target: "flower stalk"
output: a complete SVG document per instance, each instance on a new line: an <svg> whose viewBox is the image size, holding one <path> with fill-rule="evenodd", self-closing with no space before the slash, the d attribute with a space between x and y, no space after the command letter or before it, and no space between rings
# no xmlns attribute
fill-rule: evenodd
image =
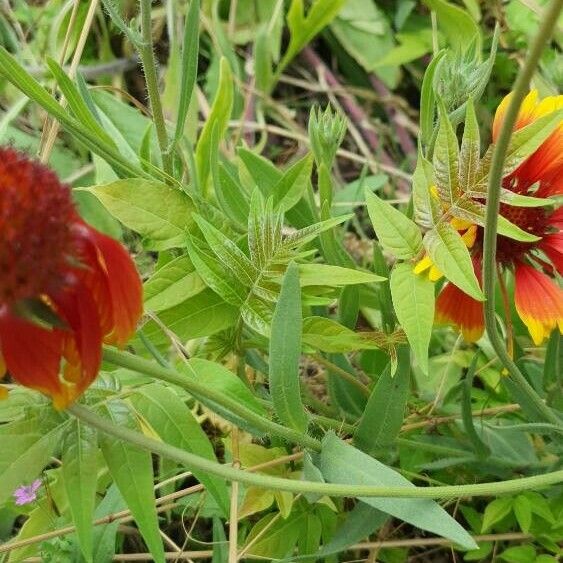
<svg viewBox="0 0 563 563"><path fill-rule="evenodd" d="M495 314L496 250L501 185L505 160L515 122L522 102L529 88L530 81L537 66L544 47L551 37L563 5L563 0L551 0L542 17L539 30L531 45L528 55L515 81L512 95L493 154L488 186L487 207L483 247L483 288L486 299L484 310L485 327L491 343L501 362L506 369L514 385L518 388L520 400L525 399L529 407L536 411L537 416L544 420L559 426L563 423L534 390L511 358L497 329Z"/></svg>

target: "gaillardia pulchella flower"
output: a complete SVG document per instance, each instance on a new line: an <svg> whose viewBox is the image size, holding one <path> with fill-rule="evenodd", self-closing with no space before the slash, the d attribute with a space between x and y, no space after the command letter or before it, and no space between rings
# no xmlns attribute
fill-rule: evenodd
<svg viewBox="0 0 563 563"><path fill-rule="evenodd" d="M69 188L61 183L51 170L12 148L3 147L0 153L0 378L7 372L19 383L51 397L56 408L64 408L77 398L94 380L100 367L103 342L122 346L134 332L142 310L142 286L133 262L123 246L89 226L80 218L73 204Z"/></svg>
<svg viewBox="0 0 563 563"><path fill-rule="evenodd" d="M536 242L520 242L498 235L496 260L500 271L510 270L514 275L514 296L516 311L527 327L534 342L538 346L557 326L563 333L563 291L557 283L556 277L563 275L563 208L549 211L542 207L515 207L502 202L500 209L500 214L523 230L539 238ZM563 120L552 134L515 170L503 179L503 188L521 195L545 198L563 194ZM468 296L453 284L447 282L438 297L436 305L436 321L440 323L453 324L461 330L466 340L474 341L480 338L484 329L483 304ZM538 102L538 93L532 90L522 103L515 126L517 130L554 111L563 108L563 95L548 97ZM476 274L479 279L482 259L483 229L477 226L476 237L471 249ZM510 95L502 101L497 110L493 126L493 143L498 136Z"/></svg>

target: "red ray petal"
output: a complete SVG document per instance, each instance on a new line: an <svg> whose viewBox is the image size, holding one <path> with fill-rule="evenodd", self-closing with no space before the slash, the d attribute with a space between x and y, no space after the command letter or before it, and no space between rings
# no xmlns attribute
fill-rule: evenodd
<svg viewBox="0 0 563 563"><path fill-rule="evenodd" d="M76 384L76 396L80 395L92 382L96 378L101 362L101 354L102 334L97 305L87 286L73 275L68 275L64 289L50 296L57 308L59 314L68 324L72 331L65 331L63 345L64 356L67 362L65 369L65 378Z"/></svg>
<svg viewBox="0 0 563 563"><path fill-rule="evenodd" d="M538 246L549 258L557 270L559 274L563 276L563 232L552 234L544 237Z"/></svg>
<svg viewBox="0 0 563 563"><path fill-rule="evenodd" d="M142 283L132 260L123 245L97 231L81 221L75 227L84 244L85 260L91 271L87 274L90 284L90 289L94 294L98 306L106 341L123 346L135 331L137 323L142 313Z"/></svg>
<svg viewBox="0 0 563 563"><path fill-rule="evenodd" d="M436 301L435 322L438 324L449 324L453 325L461 331L465 340L469 342L475 342L482 336L484 329L483 303L476 300L466 294L454 285L448 282L442 289Z"/></svg>
<svg viewBox="0 0 563 563"><path fill-rule="evenodd" d="M563 330L563 291L553 283L551 279L544 274L525 264L518 263L515 270L515 299L516 309L521 319L526 325L535 344L540 345L551 331L558 326Z"/></svg>
<svg viewBox="0 0 563 563"><path fill-rule="evenodd" d="M56 408L64 408L68 403L73 388L60 380L59 373L63 342L61 331L49 330L35 325L11 313L8 308L0 308L0 339L4 361L9 372L18 383L41 392L51 397Z"/></svg>

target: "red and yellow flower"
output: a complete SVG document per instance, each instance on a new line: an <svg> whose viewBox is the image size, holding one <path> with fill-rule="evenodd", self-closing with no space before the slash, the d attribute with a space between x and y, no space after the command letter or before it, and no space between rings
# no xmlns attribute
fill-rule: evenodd
<svg viewBox="0 0 563 563"><path fill-rule="evenodd" d="M500 214L525 231L539 237L538 242L520 242L498 235L496 260L501 271L509 270L514 273L515 287L514 295L516 311L527 327L534 343L538 346L557 326L563 333L563 292L555 280L557 273L563 276L563 209L559 208L554 211L547 211L543 208L514 207L503 203L500 209ZM513 172L503 179L503 187L519 194L545 198L563 193L563 120L556 130L544 141L542 145ZM436 305L436 322L454 325L461 330L465 340L474 341L480 338L484 329L483 304L471 298L451 283L446 283L438 297ZM563 95L549 97L539 101L537 91L531 91L522 103L515 126L517 130L545 115L563 107ZM479 278L482 255L483 229L478 226L475 241L471 248L474 265ZM502 101L497 110L493 125L493 143L498 136L509 100L510 94Z"/></svg>
<svg viewBox="0 0 563 563"><path fill-rule="evenodd" d="M7 372L19 383L51 397L56 408L64 408L74 401L96 378L100 365L103 342L122 346L134 332L142 311L142 285L133 262L123 246L85 223L79 216L73 204L69 188L61 183L53 172L14 149L3 147L0 153L0 378Z"/></svg>

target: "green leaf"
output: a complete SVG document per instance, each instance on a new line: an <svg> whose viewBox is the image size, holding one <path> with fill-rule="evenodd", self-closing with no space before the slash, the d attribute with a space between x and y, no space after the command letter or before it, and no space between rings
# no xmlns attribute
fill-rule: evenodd
<svg viewBox="0 0 563 563"><path fill-rule="evenodd" d="M96 563L110 563L115 555L116 545L116 535L121 521L117 519L106 524L95 526L93 530L93 542L94 546L93 559ZM126 509L126 504L116 485L112 484L108 489L104 497L97 507L94 516L95 519L106 517Z"/></svg>
<svg viewBox="0 0 563 563"><path fill-rule="evenodd" d="M210 175L211 170L210 163L210 154L217 148L212 146L213 132L216 126L216 138L218 142L226 132L233 105L233 81L231 69L226 58L221 58L220 65L219 83L217 91L210 113L202 130L197 145L195 155L197 170L198 181L201 187L203 194L207 194L207 185Z"/></svg>
<svg viewBox="0 0 563 563"><path fill-rule="evenodd" d="M294 57L325 27L331 22L338 13L344 4L346 0L315 0L306 15L304 12L304 4L303 0L292 0L290 7L287 14L287 23L290 34L290 40L286 51L283 56L278 68L278 72L285 68Z"/></svg>
<svg viewBox="0 0 563 563"><path fill-rule="evenodd" d="M525 533L529 533L530 528L532 523L532 509L531 504L527 497L523 495L519 495L515 498L513 508L516 519L521 529Z"/></svg>
<svg viewBox="0 0 563 563"><path fill-rule="evenodd" d="M424 374L428 374L428 348L431 336L434 317L435 296L434 291L434 284L424 277L414 273L410 263L396 264L391 273L390 285L393 304L398 321L404 330L419 365Z"/></svg>
<svg viewBox="0 0 563 563"><path fill-rule="evenodd" d="M256 35L254 46L254 67L256 79L256 89L264 94L268 94L273 85L272 58L272 54L270 44L271 39L269 32L270 25L261 25Z"/></svg>
<svg viewBox="0 0 563 563"><path fill-rule="evenodd" d="M462 397L461 402L462 420L465 431L470 440L477 457L483 459L490 454L490 449L483 441L476 430L473 419L471 396L472 396L473 384L474 377L479 357L477 352L473 358L467 370L462 386Z"/></svg>
<svg viewBox="0 0 563 563"><path fill-rule="evenodd" d="M115 143L108 134L97 121L75 85L62 68L56 61L49 57L47 57L47 64L57 83L75 116L82 124L86 128L87 128L106 144L115 148Z"/></svg>
<svg viewBox="0 0 563 563"><path fill-rule="evenodd" d="M130 177L145 176L142 170L132 164L113 147L105 143L94 133L84 126L77 120L71 117L55 98L50 95L16 60L13 56L8 53L4 47L0 46L0 74L61 123L63 127L73 135L75 139L101 157L119 173Z"/></svg>
<svg viewBox="0 0 563 563"><path fill-rule="evenodd" d="M319 551L315 553L317 560L331 561L328 556L344 552L351 546L362 541L380 528L388 518L386 514L360 501L352 510L346 513L346 519L337 529L328 543L325 543ZM298 557L292 556L291 562L303 560L307 559L311 560L311 556L304 556ZM290 562L287 558L285 561Z"/></svg>
<svg viewBox="0 0 563 563"><path fill-rule="evenodd" d="M273 200L274 208L284 212L295 206L301 199L310 182L313 160L313 155L309 153L286 170L273 189Z"/></svg>
<svg viewBox="0 0 563 563"><path fill-rule="evenodd" d="M88 188L79 188L95 195L98 199L111 214L129 228L137 232L144 237L146 246L152 249L159 250L184 246L187 232L193 224L192 215L195 209L193 202L184 192L170 187L163 183L137 178L130 178Z"/></svg>
<svg viewBox="0 0 563 563"><path fill-rule="evenodd" d="M184 255L175 258L157 270L144 284L144 290L145 308L154 312L158 312L175 306L203 291L206 285L195 269L189 257Z"/></svg>
<svg viewBox="0 0 563 563"><path fill-rule="evenodd" d="M94 512L97 481L97 435L95 431L78 420L74 420L71 425L63 443L62 464L62 477L72 516L72 521L76 527L79 544L85 559L89 562L93 562L93 528L92 524Z"/></svg>
<svg viewBox="0 0 563 563"><path fill-rule="evenodd" d="M239 307L244 303L244 298L247 292L246 287L241 282L230 270L223 268L222 263L211 250L207 244L194 237L187 237L187 247L190 258L197 272L201 277L209 288L219 295L229 304Z"/></svg>
<svg viewBox="0 0 563 563"><path fill-rule="evenodd" d="M369 272L325 264L311 263L299 264L299 276L301 287L312 286L326 286L335 287L349 285L378 282L385 281L383 277L373 274Z"/></svg>
<svg viewBox="0 0 563 563"><path fill-rule="evenodd" d="M227 303L215 293L209 289L205 290L177 305L159 313L159 319L168 330L177 336L181 342L206 336L210 336L233 325L238 317L238 310ZM158 324L151 320L143 328L144 335L158 348L163 348L170 345L169 337L162 330Z"/></svg>
<svg viewBox="0 0 563 563"><path fill-rule="evenodd" d="M477 38L477 47L480 51L481 34L478 26L472 17L461 8L443 0L424 0L425 4L432 10L436 12L439 27L443 30L453 48L457 48L463 50Z"/></svg>
<svg viewBox="0 0 563 563"><path fill-rule="evenodd" d="M328 433L323 440L322 451L320 455L320 467L323 475L328 482L343 484L382 486L402 486L414 489L414 485L401 475L373 458L340 440L334 433ZM360 497L361 501L375 508L420 528L447 538L453 542L467 549L475 549L477 545L471 536L442 508L434 501L428 499L390 498L376 498Z"/></svg>
<svg viewBox="0 0 563 563"><path fill-rule="evenodd" d="M132 395L130 399L136 410L140 412L145 422L149 424L157 435L165 442L189 452L213 461L217 461L213 448L207 436L183 401L169 388L165 387L160 383L153 383L140 388ZM225 481L200 470L193 470L194 475L205 487L215 500L225 516L229 513L229 497Z"/></svg>
<svg viewBox="0 0 563 563"><path fill-rule="evenodd" d="M422 238L420 230L416 224L395 208L372 193L366 190L366 199L368 212L373 226L379 240L384 248L398 258L405 259L411 259L418 255L422 247Z"/></svg>
<svg viewBox="0 0 563 563"><path fill-rule="evenodd" d="M410 384L410 355L408 347L402 346L398 352L398 366L396 374L392 377L390 364L388 364L381 374L368 400L367 404L354 434L354 445L368 454L374 454L379 450L393 445L403 422Z"/></svg>
<svg viewBox="0 0 563 563"><path fill-rule="evenodd" d="M226 215L239 226L246 225L249 212L248 196L238 179L233 176L226 165L219 163L218 172L218 180L215 184L215 191L219 204Z"/></svg>
<svg viewBox="0 0 563 563"><path fill-rule="evenodd" d="M303 342L308 345L324 352L333 353L342 353L349 352L361 349L376 349L385 347L385 345L392 342L392 337L388 336L383 333L369 332L361 333L355 332L333 320L323 317L308 317L303 320Z"/></svg>
<svg viewBox="0 0 563 563"><path fill-rule="evenodd" d="M538 562L538 558L536 558L536 551L533 545L522 545L520 546L516 546L510 547L503 551L499 556L500 559L509 563L529 563L533 561L534 563Z"/></svg>
<svg viewBox="0 0 563 563"><path fill-rule="evenodd" d="M185 363L180 364L178 368L180 371L202 383L224 394L228 397L242 404L247 408L252 411L263 416L266 414L262 404L237 376L221 364L198 358L192 358Z"/></svg>
<svg viewBox="0 0 563 563"><path fill-rule="evenodd" d="M256 556L262 559L271 560L275 560L286 557L293 552L299 536L305 522L306 513L302 512L293 514L287 519L280 518L273 514L268 514L256 523L247 536L245 545L250 546L247 551L248 555Z"/></svg>
<svg viewBox="0 0 563 563"><path fill-rule="evenodd" d="M459 198L461 194L458 175L459 157L459 149L456 134L443 104L441 100L438 106L439 110L439 125L433 157L433 162L436 184L437 189L441 199L449 205L453 205Z"/></svg>
<svg viewBox="0 0 563 563"><path fill-rule="evenodd" d="M0 425L0 481L2 485L0 489L0 505L4 504L12 495L17 487L30 482L34 480L49 462L51 457L59 445L62 431L61 420L50 407L43 405L44 413L36 412L25 418L6 424Z"/></svg>
<svg viewBox="0 0 563 563"><path fill-rule="evenodd" d="M512 511L513 503L513 497L500 497L489 503L485 509L482 524L481 533L487 533L495 524L499 522Z"/></svg>
<svg viewBox="0 0 563 563"><path fill-rule="evenodd" d="M199 0L191 0L185 21L181 66L182 70L181 83L179 91L179 101L174 139L179 142L183 134L185 122L192 97L197 76L199 45L199 34L200 4Z"/></svg>
<svg viewBox="0 0 563 563"><path fill-rule="evenodd" d="M269 352L269 386L276 414L285 425L302 432L306 431L308 424L308 418L304 409L300 394L299 364L301 353L301 336L302 328L301 295L299 280L299 270L295 262L291 262L285 274L272 322Z"/></svg>
<svg viewBox="0 0 563 563"><path fill-rule="evenodd" d="M393 66L393 61L385 61L393 52L395 44L394 35L384 11L371 0L348 0L330 26L331 31L336 37L340 45L368 72L372 72L377 69L378 73L389 86L394 86L399 75L398 69L388 68L379 68L383 59L383 66Z"/></svg>
<svg viewBox="0 0 563 563"><path fill-rule="evenodd" d="M106 435L100 435L100 445L111 475L119 489L138 526L142 536L153 557L158 563L165 563L164 551L160 535L153 486L153 477L152 458L150 452L141 449ZM137 429L137 425L134 420L126 405L120 401L112 401L107 403L104 409L110 419L117 425Z"/></svg>
<svg viewBox="0 0 563 563"><path fill-rule="evenodd" d="M476 277L469 252L458 232L448 223L442 222L426 233L423 242L430 257L439 270L455 285L470 296L479 301L483 301L484 297Z"/></svg>
<svg viewBox="0 0 563 563"><path fill-rule="evenodd" d="M238 279L243 286L251 286L258 275L258 271L256 267L244 253L240 250L236 244L207 221L195 213L194 218L206 241L213 252L224 268L228 270L234 278Z"/></svg>
<svg viewBox="0 0 563 563"><path fill-rule="evenodd" d="M503 173L503 177L508 175L512 172L528 157L537 150L546 139L552 134L562 121L563 117L563 109L559 109L541 117L524 127L516 131L512 134L509 146L507 151Z"/></svg>

